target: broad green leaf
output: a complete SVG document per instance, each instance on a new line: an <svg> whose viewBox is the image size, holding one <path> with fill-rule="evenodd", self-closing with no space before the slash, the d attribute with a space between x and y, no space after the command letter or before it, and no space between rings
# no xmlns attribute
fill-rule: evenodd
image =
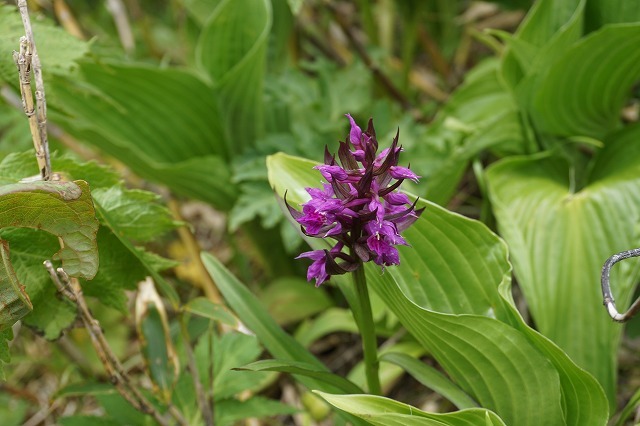
<svg viewBox="0 0 640 426"><path fill-rule="evenodd" d="M640 53L636 47L640 41L640 24L626 24L608 25L586 37L564 53L563 57L552 65L546 76L537 88L533 100L531 112L536 128L541 132L564 136L584 136L600 139L608 132L618 127L620 122L620 110L628 97L630 90L640 77Z"/></svg>
<svg viewBox="0 0 640 426"><path fill-rule="evenodd" d="M190 300L182 309L187 312L215 321L219 321L232 327L237 328L239 324L238 319L222 305L218 305L203 297L199 297Z"/></svg>
<svg viewBox="0 0 640 426"><path fill-rule="evenodd" d="M425 137L432 142L428 144L418 144L412 152L411 165L417 170L424 170L422 178L427 189L424 197L442 205L446 204L454 194L459 182L471 159L483 150L492 149L508 149L521 140L521 130L515 102L499 78L499 61L492 59L483 62L466 75L465 81L455 92L441 111ZM519 151L523 147L515 146Z"/></svg>
<svg viewBox="0 0 640 426"><path fill-rule="evenodd" d="M378 355L380 361L379 374L383 394L386 394L394 388L405 374L405 370L401 367L393 363L388 362L382 359L389 353L401 354L413 359L418 359L427 354L427 350L422 345L410 340L391 344L387 344L379 348ZM347 378L357 385L364 388L366 385L366 377L364 361L360 360L348 373Z"/></svg>
<svg viewBox="0 0 640 426"><path fill-rule="evenodd" d="M266 286L259 297L262 302L269 312L271 316L280 324L287 324L298 321L316 314L330 308L333 304L326 292L317 289L305 280L295 277L283 277L278 279Z"/></svg>
<svg viewBox="0 0 640 426"><path fill-rule="evenodd" d="M421 383L431 389L443 396L453 403L459 409L473 408L477 407L477 403L439 371L433 367L415 358L402 353L391 352L381 355L380 360L396 364L403 368L409 374Z"/></svg>
<svg viewBox="0 0 640 426"><path fill-rule="evenodd" d="M602 264L611 254L636 247L640 244L636 228L640 212L637 207L640 202L640 145L635 142L640 135L640 127L635 126L606 139L607 146L599 152L590 176L585 187L573 190L570 178L572 171L563 160L550 156L522 157L507 159L490 168L487 175L491 199L500 230L509 245L518 281L526 297L533 317L540 332L558 344L579 365L593 374L603 386L611 402L614 402L616 382L616 351L622 327L612 322L602 307L602 297L600 291L600 275ZM628 263L618 266L613 280L616 299L621 310L629 303L634 279L639 274Z"/></svg>
<svg viewBox="0 0 640 426"><path fill-rule="evenodd" d="M508 39L508 48L503 56L502 65L502 73L507 84L512 88L516 88L521 79L529 73L534 65L536 69L542 68L557 57L562 55L565 48L578 39L582 33L583 11L587 0L572 0L560 2L552 0L541 0L535 2L513 37Z"/></svg>
<svg viewBox="0 0 640 426"><path fill-rule="evenodd" d="M434 414L423 411L409 405L384 397L369 395L333 395L317 391L315 392L328 402L338 408L362 418L371 424L382 426L449 426L506 425L494 412L478 408L443 414Z"/></svg>
<svg viewBox="0 0 640 426"><path fill-rule="evenodd" d="M220 111L212 88L190 72L178 70L119 64L101 65L84 62L79 67L85 82L60 78L53 79L51 87L52 101L62 113L54 114L56 121L74 136L101 149L117 158L143 177L163 183L178 193L206 201L223 210L230 209L236 197L227 163L230 151L225 144L226 136Z"/></svg>
<svg viewBox="0 0 640 426"><path fill-rule="evenodd" d="M304 321L298 328L295 333L295 338L305 347L309 347L315 341L328 334L340 331L344 332L357 333L358 329L351 312L347 309L335 308L330 308L315 318Z"/></svg>
<svg viewBox="0 0 640 426"><path fill-rule="evenodd" d="M364 391L352 382L340 376L330 373L325 370L314 365L302 362L290 361L292 360L283 361L275 359L271 360L264 360L245 365L235 370L262 371L273 371L290 373L314 378L327 383L340 389L345 393L364 393Z"/></svg>
<svg viewBox="0 0 640 426"><path fill-rule="evenodd" d="M451 213L433 204L419 201L418 205L427 208L418 221L403 234L412 247L400 247L401 263L399 267L388 268L382 276L378 268L367 267L367 282L394 313L411 334L428 350L457 384L484 407L494 410L509 424L535 424L602 425L607 417L607 403L601 388L593 378L575 365L551 342L526 326L512 304L509 285L510 271L505 244L482 224ZM321 177L310 168L317 163L281 154L267 158L270 181L279 195L289 190L287 198L292 205L306 201L305 186L315 186ZM345 292L349 283L340 277L335 279Z"/></svg>
<svg viewBox="0 0 640 426"><path fill-rule="evenodd" d="M585 30L588 32L596 30L606 24L640 22L640 3L632 1L618 0L588 0L585 12Z"/></svg>
<svg viewBox="0 0 640 426"><path fill-rule="evenodd" d="M228 127L229 135L229 152L240 153L247 147L254 146L257 140L263 135L264 129L263 83L265 70L267 42L271 24L271 5L269 0L223 0L216 8L203 28L196 50L197 59L202 69L207 73L217 90L219 96L220 110Z"/></svg>
<svg viewBox="0 0 640 426"><path fill-rule="evenodd" d="M44 72L67 72L76 65L74 61L85 55L88 51L88 44L77 39L59 27L55 26L52 21L45 21L32 18L33 33ZM3 59L0 63L0 79L10 83L17 87L18 83L18 77L17 70L12 58L12 52L19 49L19 38L25 34L21 18L17 8L13 5L1 4L0 9L0 55Z"/></svg>
<svg viewBox="0 0 640 426"><path fill-rule="evenodd" d="M213 256L207 253L202 253L201 256L207 270L217 283L219 289L227 302L243 322L257 337L262 344L275 358L307 363L325 371L330 372L322 363L282 329L278 325L269 315L256 297ZM341 392L337 387L329 386L316 379L302 376L297 379L308 388L334 392ZM354 418L350 418L356 425L365 424Z"/></svg>
<svg viewBox="0 0 640 426"><path fill-rule="evenodd" d="M202 26L204 26L207 21L209 17L215 9L224 0L187 0L183 3L186 9L190 15L196 22Z"/></svg>

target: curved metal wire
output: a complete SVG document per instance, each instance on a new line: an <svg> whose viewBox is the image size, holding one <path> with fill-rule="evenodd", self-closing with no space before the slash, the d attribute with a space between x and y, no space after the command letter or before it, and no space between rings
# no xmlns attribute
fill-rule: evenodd
<svg viewBox="0 0 640 426"><path fill-rule="evenodd" d="M640 298L638 298L624 314L620 314L617 310L610 286L610 270L615 264L622 260L634 257L640 257L640 248L637 249L629 250L612 255L605 263L602 268L601 281L602 294L604 298L603 303L612 319L617 322L625 322L632 318L640 309Z"/></svg>

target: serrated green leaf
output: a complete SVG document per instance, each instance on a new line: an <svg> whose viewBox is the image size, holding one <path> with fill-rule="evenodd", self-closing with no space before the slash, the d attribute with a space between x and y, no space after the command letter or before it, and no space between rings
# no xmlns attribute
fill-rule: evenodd
<svg viewBox="0 0 640 426"><path fill-rule="evenodd" d="M280 402L257 396L244 401L232 400L224 400L217 403L215 415L215 425L226 426L235 424L240 420L253 417L260 418L297 413L298 409L284 404Z"/></svg>
<svg viewBox="0 0 640 426"><path fill-rule="evenodd" d="M468 409L452 413L440 414L428 413L406 404L384 397L369 395L333 395L321 392L314 391L328 402L340 409L367 420L370 424L382 426L472 426L482 425L506 425L495 413L484 409Z"/></svg>
<svg viewBox="0 0 640 426"><path fill-rule="evenodd" d="M76 309L70 304L61 299L47 271L42 267L42 262L47 259L60 247L56 237L48 233L26 228L12 228L0 230L0 238L10 243L11 261L19 281L25 285L25 289L34 307L33 311L23 319L26 324L42 332L47 339L54 339L59 337L60 333L74 321L76 316Z"/></svg>
<svg viewBox="0 0 640 426"><path fill-rule="evenodd" d="M140 190L128 190L121 187L111 187L107 189L99 189L92 191L95 202L99 204L104 213L110 216L110 225L114 227L122 238L144 243L151 241L182 224L174 220L170 211L164 206L159 203L160 196L151 192Z"/></svg>
<svg viewBox="0 0 640 426"><path fill-rule="evenodd" d="M282 220L282 215L279 207L271 189L265 181L240 184L241 193L236 203L229 214L229 228L230 232L234 232L238 230L242 224L249 222L255 218L259 218L263 227L268 228L272 228Z"/></svg>
<svg viewBox="0 0 640 426"><path fill-rule="evenodd" d="M220 98L221 111L229 128L229 152L240 153L247 147L254 146L257 140L262 137L264 130L263 84L266 60L266 53L268 37L271 26L271 3L267 0L223 0L216 8L203 28L196 50L197 61L210 78L216 88Z"/></svg>
<svg viewBox="0 0 640 426"><path fill-rule="evenodd" d="M283 372L311 377L327 383L337 387L346 393L364 393L364 391L352 382L342 377L319 368L317 366L307 363L287 360L285 361L274 359L270 360L263 360L254 362L235 369L241 371L272 371Z"/></svg>
<svg viewBox="0 0 640 426"><path fill-rule="evenodd" d="M88 44L74 37L59 27L54 26L52 22L32 19L32 24L35 41L42 64L42 69L46 72L67 72L75 65L74 61L88 53ZM20 15L16 7L2 4L0 8L0 55L3 59L0 63L0 78L16 86L18 85L17 69L12 59L12 52L19 49L19 38L24 35L24 29Z"/></svg>
<svg viewBox="0 0 640 426"><path fill-rule="evenodd" d="M505 160L489 169L487 177L492 202L500 230L510 247L517 277L539 330L563 348L576 363L592 373L600 381L612 403L615 399L616 375L616 350L622 329L612 322L602 307L600 288L600 275L602 264L611 254L635 247L640 243L636 227L640 212L637 207L640 202L640 146L635 142L640 135L640 127L636 126L607 138L605 148L599 152L586 187L572 191L569 166L562 160L551 156L521 157ZM629 303L637 271L628 264L621 264L612 279L615 283L614 293L621 309Z"/></svg>
<svg viewBox="0 0 640 426"><path fill-rule="evenodd" d="M254 336L237 333L228 333L220 337L214 336L212 340L206 334L201 337L195 347L194 352L202 383L209 383L207 374L212 360L209 356L213 355L214 368L213 369L215 376L213 384L214 398L218 401L232 397L241 392L258 388L267 380L274 376L274 373L237 371L233 369L256 360L263 350Z"/></svg>
<svg viewBox="0 0 640 426"><path fill-rule="evenodd" d="M113 306L123 311L124 306L121 302L125 300L123 290L132 288L147 275L151 276L156 284L175 309L179 306L179 297L173 288L159 273L157 257L135 246L126 238L120 235L117 218L112 219L112 212L105 209L96 201L95 205L100 221L108 230L103 231L103 243L110 245L110 251L105 255L111 268L106 267L100 271L96 279L100 279L102 286L112 289L111 294L114 302ZM102 297L97 288L89 289L84 290L98 298Z"/></svg>
<svg viewBox="0 0 640 426"><path fill-rule="evenodd" d="M121 179L116 172L109 168L92 161L81 163L68 154L62 155L56 152L51 154L52 167L55 172L60 172L74 180L80 179L88 182L90 188L94 189L109 187L121 184ZM33 150L22 152L14 152L9 154L0 161L0 184L6 184L15 183L23 179L34 175L37 171L37 165Z"/></svg>
<svg viewBox="0 0 640 426"><path fill-rule="evenodd" d="M510 293L510 271L505 244L480 223L451 213L430 203L419 201L418 205L427 208L418 221L403 234L411 247L400 247L401 266L387 269L382 276L376 267L366 267L368 284L397 316L410 333L429 351L456 383L484 407L494 410L509 424L603 425L607 417L607 402L600 386L591 376L580 369L557 347L544 337L528 327L514 308ZM311 168L315 163L279 153L267 159L270 182L281 196L286 189L291 204L304 202L308 197L303 188L314 185L320 178ZM349 285L344 278L334 277L345 292Z"/></svg>
<svg viewBox="0 0 640 426"><path fill-rule="evenodd" d="M69 276L91 279L97 273L98 261L96 238L98 227L88 185L83 180L74 182L39 182L4 185L0 187L0 228L11 227L25 227L43 230L59 237L65 245L52 258L62 260L62 265Z"/></svg>

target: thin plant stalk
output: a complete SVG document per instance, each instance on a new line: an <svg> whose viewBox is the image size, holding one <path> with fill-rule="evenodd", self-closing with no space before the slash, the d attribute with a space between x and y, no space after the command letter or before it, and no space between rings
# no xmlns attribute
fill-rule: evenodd
<svg viewBox="0 0 640 426"><path fill-rule="evenodd" d="M370 300L364 270L364 265L361 264L353 273L352 272L357 295L358 302L360 306L360 317L358 324L361 333L365 367L365 372L368 390L372 394L381 395L381 388L379 376L379 364L377 350L377 342Z"/></svg>
<svg viewBox="0 0 640 426"><path fill-rule="evenodd" d="M132 382L129 375L113 352L103 333L98 321L92 314L84 298L81 287L77 279L68 277L62 268L55 269L48 259L43 263L59 292L74 304L85 327L91 338L92 343L108 375L111 382L122 396L137 410L152 417L162 426L167 426L171 424L165 416L161 414ZM168 407L168 412L179 425L188 425L182 414L172 405Z"/></svg>
<svg viewBox="0 0 640 426"><path fill-rule="evenodd" d="M25 31L25 36L21 37L19 51L13 53L14 62L18 68L21 94L24 111L28 118L41 178L46 181L51 179L52 173L48 143L46 120L46 100L40 60L37 51L30 20L26 0L18 0L17 5L19 9ZM31 72L35 81L35 104L31 87Z"/></svg>

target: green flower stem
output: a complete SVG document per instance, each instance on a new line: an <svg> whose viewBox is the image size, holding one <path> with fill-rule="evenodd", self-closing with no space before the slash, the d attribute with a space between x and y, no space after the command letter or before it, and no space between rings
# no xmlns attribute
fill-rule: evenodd
<svg viewBox="0 0 640 426"><path fill-rule="evenodd" d="M360 307L360 316L358 324L362 338L366 376L368 389L371 394L381 395L381 388L379 376L379 364L377 350L377 342L373 318L364 269L364 265L362 263L353 273L357 296Z"/></svg>

